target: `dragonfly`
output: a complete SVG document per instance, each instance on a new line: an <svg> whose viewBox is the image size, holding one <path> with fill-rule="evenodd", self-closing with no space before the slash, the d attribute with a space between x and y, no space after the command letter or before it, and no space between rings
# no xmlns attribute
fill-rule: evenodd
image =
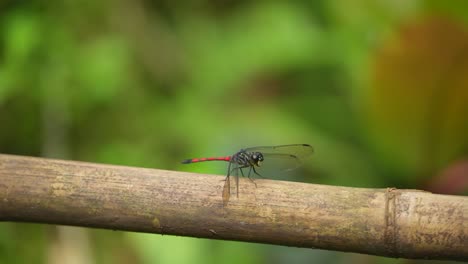
<svg viewBox="0 0 468 264"><path fill-rule="evenodd" d="M242 149L232 155L228 156L197 158L187 159L182 161L183 164L187 164L210 161L223 161L228 162L227 174L223 188L222 196L224 205L227 205L230 198L230 193L231 189L230 184L230 178L232 175L235 179L237 199L239 196L239 174L245 177L246 176L256 185L252 178L253 174L263 177L259 172L260 167L265 167L265 165L281 171L287 171L295 169L302 165L303 160L312 154L314 150L312 146L308 144L292 144L288 145L266 146L259 146Z"/></svg>

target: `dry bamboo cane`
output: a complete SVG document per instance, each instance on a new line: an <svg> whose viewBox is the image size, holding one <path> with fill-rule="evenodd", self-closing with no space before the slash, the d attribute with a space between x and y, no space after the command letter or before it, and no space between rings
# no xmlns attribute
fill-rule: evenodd
<svg viewBox="0 0 468 264"><path fill-rule="evenodd" d="M468 260L468 197L460 196L438 195L416 190L378 189L352 188L258 179L256 186L246 179L241 179L239 198L233 196L225 207L221 195L224 182L220 176L160 170L7 155L0 155L0 221L34 222L186 236L214 239L233 240L353 252L384 256L423 259Z"/></svg>

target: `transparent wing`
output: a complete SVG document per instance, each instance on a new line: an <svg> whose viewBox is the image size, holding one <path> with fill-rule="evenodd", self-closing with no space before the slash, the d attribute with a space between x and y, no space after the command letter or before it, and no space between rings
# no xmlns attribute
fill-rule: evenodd
<svg viewBox="0 0 468 264"><path fill-rule="evenodd" d="M305 158L311 155L314 151L313 147L307 144L293 144L289 145L267 146L260 146L243 149L247 152L259 152L265 155L272 155L270 156L279 155L288 155L292 157L290 158L295 158L300 160Z"/></svg>
<svg viewBox="0 0 468 264"><path fill-rule="evenodd" d="M313 154L314 150L313 147L307 144L295 144L291 145L267 146L261 146L249 148L245 149L246 152L259 152L263 154L264 160L261 165L261 168L258 168L259 171L264 171L263 167L264 168L268 168L268 170L277 171L287 171L295 169L302 165L302 161L306 158Z"/></svg>
<svg viewBox="0 0 468 264"><path fill-rule="evenodd" d="M230 197L230 180L231 180L230 176L228 176L225 178L225 182L223 188L222 196L223 202L223 206L226 206L228 204Z"/></svg>
<svg viewBox="0 0 468 264"><path fill-rule="evenodd" d="M238 198L239 196L239 177L240 175L244 176L244 172L243 171L239 166L239 164L235 163L229 163L228 169L227 176L225 179L225 183L223 187L222 197L223 199L223 204L225 207L228 203L231 195L231 180L235 180L236 194Z"/></svg>

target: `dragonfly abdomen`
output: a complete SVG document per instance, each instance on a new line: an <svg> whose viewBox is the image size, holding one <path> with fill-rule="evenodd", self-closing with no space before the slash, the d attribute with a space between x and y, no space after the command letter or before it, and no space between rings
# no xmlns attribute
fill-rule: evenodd
<svg viewBox="0 0 468 264"><path fill-rule="evenodd" d="M225 161L229 162L231 160L231 156L226 156L224 157L218 157L200 158L196 158L183 160L181 163L184 164L200 162L211 161Z"/></svg>

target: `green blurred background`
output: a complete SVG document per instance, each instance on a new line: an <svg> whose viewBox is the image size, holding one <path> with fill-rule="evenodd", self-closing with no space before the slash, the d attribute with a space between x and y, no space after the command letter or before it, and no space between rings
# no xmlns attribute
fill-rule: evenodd
<svg viewBox="0 0 468 264"><path fill-rule="evenodd" d="M5 153L217 174L225 174L225 164L180 165L180 160L191 157L231 154L242 147L299 143L308 143L314 146L315 154L302 170L306 178L294 178L299 181L345 186L415 188L441 193L467 195L468 186L468 1L371 1L365 0L343 1L173 1L24 1L2 0L0 7L0 152ZM0 227L0 263L358 263L407 263L414 262L348 253L234 242L30 224L2 223Z"/></svg>

